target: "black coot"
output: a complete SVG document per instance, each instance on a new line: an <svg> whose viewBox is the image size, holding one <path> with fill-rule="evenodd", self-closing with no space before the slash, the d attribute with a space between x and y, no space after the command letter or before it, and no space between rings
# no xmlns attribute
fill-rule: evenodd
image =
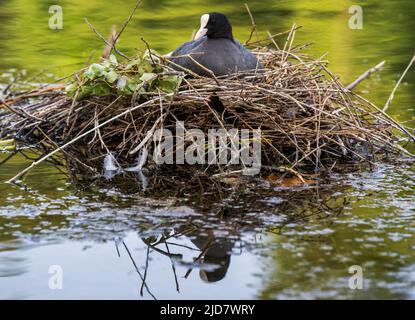
<svg viewBox="0 0 415 320"><path fill-rule="evenodd" d="M244 48L242 44L233 38L232 28L226 16L220 13L211 13L202 15L201 20L201 26L196 35L194 40L183 44L171 54L171 61L200 75L207 76L211 76L209 72L187 57L183 57L183 55L189 55L200 64L213 72L216 76L220 76L238 73L262 73L263 66L251 52Z"/></svg>

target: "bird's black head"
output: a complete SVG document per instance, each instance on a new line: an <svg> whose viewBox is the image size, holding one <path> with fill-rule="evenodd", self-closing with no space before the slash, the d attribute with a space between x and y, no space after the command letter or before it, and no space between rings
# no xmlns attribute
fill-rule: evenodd
<svg viewBox="0 0 415 320"><path fill-rule="evenodd" d="M228 19L224 14L214 12L212 13L202 15L201 20L201 24L200 28L195 37L197 39L205 35L209 38L225 38L233 40L232 27Z"/></svg>

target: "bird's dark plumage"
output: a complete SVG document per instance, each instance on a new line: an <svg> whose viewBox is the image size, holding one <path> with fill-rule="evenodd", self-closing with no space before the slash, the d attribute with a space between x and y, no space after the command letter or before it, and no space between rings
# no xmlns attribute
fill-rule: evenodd
<svg viewBox="0 0 415 320"><path fill-rule="evenodd" d="M249 71L255 72L263 68L258 59L239 42L233 38L232 28L226 16L218 13L211 13L201 17L201 28L198 32L195 40L185 43L175 50L171 55L171 61L200 75L207 76L212 76L205 68L209 69L217 76L227 75L237 73L243 73ZM203 68L189 58L183 55L189 55L200 64Z"/></svg>

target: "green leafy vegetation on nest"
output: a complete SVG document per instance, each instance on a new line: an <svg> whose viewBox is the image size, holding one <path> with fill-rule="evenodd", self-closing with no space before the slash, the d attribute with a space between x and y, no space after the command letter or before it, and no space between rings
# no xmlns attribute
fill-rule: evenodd
<svg viewBox="0 0 415 320"><path fill-rule="evenodd" d="M134 94L141 95L149 93L158 93L158 91L166 93L172 93L177 91L183 79L182 75L174 73L169 70L162 64L155 51L151 51L147 50L143 55L125 63L118 62L116 57L112 55L101 63L93 63L87 69L77 76L75 80L66 87L66 92L69 97L79 100L89 96L105 96L115 94L125 96L130 96Z"/></svg>

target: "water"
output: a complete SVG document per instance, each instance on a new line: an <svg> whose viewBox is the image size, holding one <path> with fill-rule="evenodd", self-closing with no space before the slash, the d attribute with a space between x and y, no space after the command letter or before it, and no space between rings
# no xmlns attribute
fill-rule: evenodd
<svg viewBox="0 0 415 320"><path fill-rule="evenodd" d="M324 298L415 298L415 234L414 168L411 162L397 166L383 165L360 174L334 175L321 185L289 190L265 182L255 193L240 187L220 201L216 195L188 195L178 199L170 195L155 199L142 197L131 188L113 186L105 188L81 189L69 184L66 177L50 164L44 164L34 169L26 179L26 189L0 183L0 298L51 299L74 298L156 299L263 298L267 299ZM346 84L382 60L387 60L385 67L359 87L359 91L379 105L384 104L395 83L413 55L415 9L411 0L387 1L363 1L364 30L349 30L348 25L348 9L354 2L345 0L329 4L325 1L249 1L261 33L269 30L273 33L288 30L293 22L304 27L297 32L296 43L315 42L306 52L319 56L329 51L330 67ZM0 74L13 68L26 71L30 77L38 74L64 76L80 68L95 50L94 58L98 57L103 45L83 20L85 16L105 36L113 24L122 25L135 1L113 1L104 5L99 1L63 1L64 30L48 30L48 1L10 0L2 4L0 31ZM164 54L189 38L201 14L207 11L221 11L229 15L237 38L244 41L250 34L250 21L243 8L243 1L145 1L119 42L119 49L131 55L136 48L145 48L139 37ZM392 116L413 127L415 76L411 70L398 90L389 111ZM19 155L0 166L0 181L5 181L26 166L30 161ZM350 269L355 264L363 269L363 290L349 289ZM53 281L61 271L63 276L62 289L52 290L58 283ZM8 156L0 153L0 163Z"/></svg>

